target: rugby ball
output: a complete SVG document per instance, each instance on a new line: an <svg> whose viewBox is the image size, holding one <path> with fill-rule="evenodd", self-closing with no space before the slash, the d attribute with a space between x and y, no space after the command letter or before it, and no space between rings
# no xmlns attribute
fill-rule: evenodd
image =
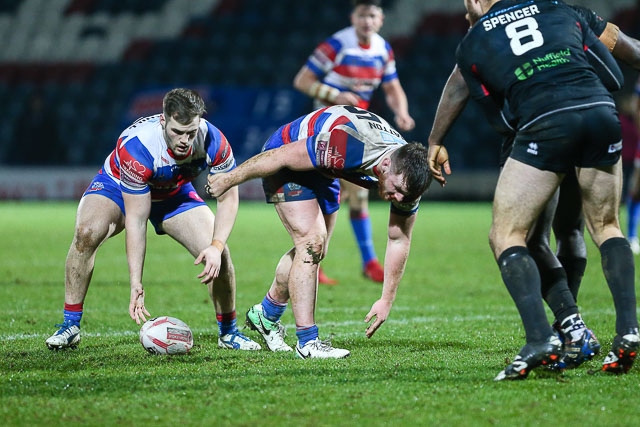
<svg viewBox="0 0 640 427"><path fill-rule="evenodd" d="M151 354L166 354L173 355L186 353L193 347L193 335L191 330L187 324L177 318L166 316L161 316L150 319L142 325L140 332L140 341L143 347Z"/></svg>

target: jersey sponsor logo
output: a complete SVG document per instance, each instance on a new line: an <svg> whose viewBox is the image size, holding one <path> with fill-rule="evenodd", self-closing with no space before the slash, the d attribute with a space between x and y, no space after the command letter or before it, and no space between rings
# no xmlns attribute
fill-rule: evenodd
<svg viewBox="0 0 640 427"><path fill-rule="evenodd" d="M555 52L549 53L543 57L534 58L533 62L538 71L546 68L551 68L563 64L570 62L569 58L571 55L570 49L566 49Z"/></svg>
<svg viewBox="0 0 640 427"><path fill-rule="evenodd" d="M94 181L91 185L87 190L87 192L93 192L100 191L104 189L104 184L101 182Z"/></svg>
<svg viewBox="0 0 640 427"><path fill-rule="evenodd" d="M555 67L572 62L570 58L572 55L570 49L566 48L557 52L548 52L545 56L533 58L530 62L526 62L516 69L514 73L517 79L522 81L529 78L536 72Z"/></svg>
<svg viewBox="0 0 640 427"><path fill-rule="evenodd" d="M536 5L532 5L520 9L504 13L493 17L489 17L483 22L483 26L485 31L489 31L499 26L505 25L525 18L540 13Z"/></svg>
<svg viewBox="0 0 640 427"><path fill-rule="evenodd" d="M534 71L530 63L526 62L521 66L517 68L516 69L514 73L515 74L517 79L523 81L521 80L525 80L533 75Z"/></svg>
<svg viewBox="0 0 640 427"><path fill-rule="evenodd" d="M533 142L530 142L527 151L527 153L537 156L538 154L538 147L537 143Z"/></svg>
<svg viewBox="0 0 640 427"><path fill-rule="evenodd" d="M303 187L298 184L294 183L289 183L285 185L286 198L294 198L300 196L303 192L302 188Z"/></svg>
<svg viewBox="0 0 640 427"><path fill-rule="evenodd" d="M144 183L144 176L147 171L146 167L136 160L130 159L132 160L122 160L121 165L121 169L128 174L130 178L137 182Z"/></svg>
<svg viewBox="0 0 640 427"><path fill-rule="evenodd" d="M203 169L198 162L195 161L188 164L180 165L173 165L170 167L170 171L168 175L163 172L167 169L165 167L158 169L156 176L159 178L164 178L171 179L176 182L184 181L185 182L193 180L197 176L201 173ZM160 173L162 169L162 174Z"/></svg>
<svg viewBox="0 0 640 427"><path fill-rule="evenodd" d="M317 155L318 165L325 168L334 169L343 169L345 164L344 155L337 146L326 141L318 141L317 150ZM346 153L346 141L342 141L342 148ZM346 135L343 131L342 134Z"/></svg>
<svg viewBox="0 0 640 427"><path fill-rule="evenodd" d="M223 163L215 165L212 165L211 168L213 171L218 172L227 170L232 166L234 159L233 157L228 157Z"/></svg>

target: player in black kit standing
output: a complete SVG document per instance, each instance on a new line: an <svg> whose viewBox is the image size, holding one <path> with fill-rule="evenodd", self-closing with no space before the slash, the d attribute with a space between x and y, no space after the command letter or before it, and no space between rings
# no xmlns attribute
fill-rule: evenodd
<svg viewBox="0 0 640 427"><path fill-rule="evenodd" d="M603 371L625 374L631 368L640 344L636 307L633 254L619 227L618 213L621 185L621 130L613 99L589 63L587 56L604 48L580 14L559 0L464 0L468 13L479 18L457 49L457 63L474 99L499 111L506 105L518 126L512 151L502 170L495 192L490 243L504 282L518 309L525 329L526 344L510 364L497 375L496 380L525 378L536 367L552 363L560 357L562 345L547 320L540 289L540 274L526 247L526 235L568 171L575 168L583 198L583 206L588 230L601 253L603 271L613 297L616 313L616 333L611 350L603 362ZM622 80L621 71L616 67L610 71Z"/></svg>

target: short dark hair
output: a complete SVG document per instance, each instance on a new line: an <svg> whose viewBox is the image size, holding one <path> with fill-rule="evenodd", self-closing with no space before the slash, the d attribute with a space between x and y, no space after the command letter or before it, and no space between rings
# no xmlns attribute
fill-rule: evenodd
<svg viewBox="0 0 640 427"><path fill-rule="evenodd" d="M361 5L382 7L381 2L382 4L381 0L352 0L352 2L353 8L357 8L356 7Z"/></svg>
<svg viewBox="0 0 640 427"><path fill-rule="evenodd" d="M401 146L391 154L391 171L395 174L403 176L407 191L406 197L408 201L413 201L418 199L428 188L431 182L432 177L428 168L428 150L426 146L417 142L412 142Z"/></svg>
<svg viewBox="0 0 640 427"><path fill-rule="evenodd" d="M172 118L181 124L188 124L197 116L202 117L206 111L204 100L196 91L189 89L181 88L177 88L169 91L163 98L163 112L166 118Z"/></svg>

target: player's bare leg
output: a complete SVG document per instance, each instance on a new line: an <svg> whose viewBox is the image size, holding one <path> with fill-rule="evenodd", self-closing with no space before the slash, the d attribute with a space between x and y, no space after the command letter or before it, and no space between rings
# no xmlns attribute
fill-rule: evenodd
<svg viewBox="0 0 640 427"><path fill-rule="evenodd" d="M563 343L563 356L552 368L561 370L574 369L600 353L600 344L594 333L587 327L579 312L573 292L570 288L567 269L578 264L573 256L565 258L566 268L556 256L550 245L551 228L557 217L559 223L563 223L561 235L556 234L556 241L566 249L573 246L571 241L578 232L582 234L581 220L581 200L575 174L571 173L565 176L560 186L537 219L527 238L527 246L540 272L542 296L552 311L556 320L553 325ZM572 280L576 280L577 270L572 268ZM570 199L577 203L577 207L567 205ZM577 193L577 196L567 194L568 192ZM579 286L579 280L573 284ZM558 203L562 197L563 204Z"/></svg>
<svg viewBox="0 0 640 427"><path fill-rule="evenodd" d="M292 310L298 326L310 326L315 324L314 315L317 289L316 282L318 265L324 256L324 250L327 232L323 216L316 200L308 200L275 204L276 210L285 228L293 240L294 246L294 253L288 277L288 288L291 300Z"/></svg>
<svg viewBox="0 0 640 427"><path fill-rule="evenodd" d="M633 254L629 244L620 229L619 220L619 208L622 183L622 169L620 159L617 164L609 167L577 170L577 174L583 197L583 208L587 227L595 244L599 247L601 253L603 272L612 295L616 312L616 334L612 348L603 363L603 370L615 373L627 373L632 366L640 346L636 308L635 279L635 268Z"/></svg>
<svg viewBox="0 0 640 427"><path fill-rule="evenodd" d="M526 334L526 344L515 358L495 379L497 380L523 378L535 367L557 361L561 357L562 344L548 323L541 293L540 275L534 260L526 247L526 237L534 222L556 190L562 177L552 172L539 170L509 157L502 171L496 187L493 210L493 221L490 233L490 243L502 274L503 280L519 312Z"/></svg>
<svg viewBox="0 0 640 427"><path fill-rule="evenodd" d="M74 235L67 257L65 265L65 298L64 321L57 332L46 340L47 346L51 349L61 349L69 347L74 347L80 342L80 323L83 312L83 305L94 269L96 254L101 244L124 229L124 216L115 202L101 195L90 194L83 197L78 205Z"/></svg>
<svg viewBox="0 0 640 427"><path fill-rule="evenodd" d="M219 330L218 346L224 348L247 350L259 350L260 346L239 332L237 325L237 316L235 308L236 290L236 283L235 270L231 259L229 247L227 245L221 255L221 265L218 277L207 283L209 294L214 306ZM199 206L176 215L164 221L162 227L165 232L185 247L194 258L198 256L200 252L211 244L215 221L215 217L208 206Z"/></svg>
<svg viewBox="0 0 640 427"><path fill-rule="evenodd" d="M337 212L329 215L323 215L317 202L314 198L313 200L279 203L275 204L276 210L284 226L293 240L295 251L288 279L288 288L291 301L292 310L296 323L296 334L298 341L296 348L296 354L302 358L342 358L349 356L349 351L332 347L328 344L320 341L317 326L315 322L315 309L317 293L317 268L324 255L335 223Z"/></svg>

